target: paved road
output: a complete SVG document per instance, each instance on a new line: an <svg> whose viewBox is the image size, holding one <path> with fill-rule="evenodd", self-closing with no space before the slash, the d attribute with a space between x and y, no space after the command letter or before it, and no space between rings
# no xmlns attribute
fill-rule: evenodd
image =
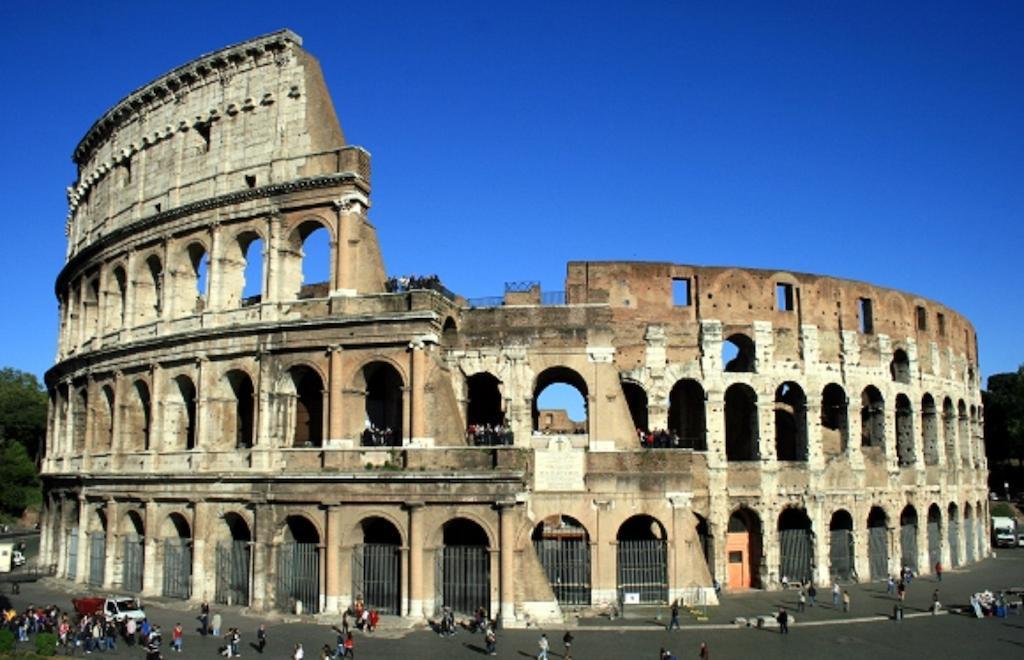
<svg viewBox="0 0 1024 660"><path fill-rule="evenodd" d="M750 628L721 627L735 616L773 612L780 604L795 608L795 592L756 592L725 597L722 607L712 610L709 625L700 625L692 619L684 620L684 630L669 633L660 628L666 620L647 617L614 621L584 620L575 629L574 657L578 660L624 658L656 658L660 647L667 647L679 658L696 657L699 643L706 640L715 658L753 658L771 660L778 658L901 658L1024 657L1024 616L979 620L956 614L931 615L926 612L933 588L939 586L944 604L963 605L975 589L996 589L1024 585L1024 550L1010 550L969 570L947 574L940 586L930 578L915 580L910 587L906 610L911 617L901 622L887 620L893 601L881 584L851 586L854 611L848 615L823 606L800 615L789 636ZM356 635L356 653L358 658L402 658L445 660L482 657L482 636L465 633L444 640L423 629L408 629L393 619L375 636ZM307 658L317 658L316 649L335 640L328 626L309 622L268 620L270 642L264 657L288 659L295 641L304 643ZM152 619L165 630L165 640L176 621L187 625L184 658L215 658L220 641L198 636L194 611L186 611L183 604L152 598L146 605ZM52 603L69 609L71 592L63 583L25 585L20 595L0 594L0 605L23 608L32 603ZM535 657L540 630L499 631L499 658ZM243 658L259 656L251 646L259 618L244 615L238 608L224 608L224 627L238 625L243 632ZM552 659L560 659L562 629L546 630L552 642ZM122 647L107 656L121 658L142 657L141 650Z"/></svg>

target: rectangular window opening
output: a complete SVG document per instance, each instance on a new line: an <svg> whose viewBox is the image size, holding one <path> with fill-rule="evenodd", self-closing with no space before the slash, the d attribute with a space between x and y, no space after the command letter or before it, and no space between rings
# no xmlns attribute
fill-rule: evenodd
<svg viewBox="0 0 1024 660"><path fill-rule="evenodd" d="M691 305L691 301L690 278L673 278L672 285L673 305L679 307L687 307Z"/></svg>
<svg viewBox="0 0 1024 660"><path fill-rule="evenodd" d="M202 150L204 152L209 152L210 148L211 135L210 124L196 124L195 127L203 141Z"/></svg>
<svg viewBox="0 0 1024 660"><path fill-rule="evenodd" d="M927 331L927 315L925 307L921 306L917 306L916 309L917 329L921 331Z"/></svg>
<svg viewBox="0 0 1024 660"><path fill-rule="evenodd" d="M937 313L937 318L938 332L940 336L945 336L945 317L942 312Z"/></svg>
<svg viewBox="0 0 1024 660"><path fill-rule="evenodd" d="M776 307L778 311L786 311L784 312L794 311L795 307L794 296L794 288L792 284L786 283L776 283Z"/></svg>
<svg viewBox="0 0 1024 660"><path fill-rule="evenodd" d="M256 187L256 180L257 180L255 175L245 175L245 180L247 187L251 189Z"/></svg>
<svg viewBox="0 0 1024 660"><path fill-rule="evenodd" d="M859 329L862 334L873 334L873 326L872 303L871 299L861 297L858 301L858 313Z"/></svg>

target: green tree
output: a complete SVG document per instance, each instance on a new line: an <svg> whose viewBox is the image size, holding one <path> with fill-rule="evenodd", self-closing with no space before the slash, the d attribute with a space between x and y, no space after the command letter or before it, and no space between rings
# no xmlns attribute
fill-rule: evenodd
<svg viewBox="0 0 1024 660"><path fill-rule="evenodd" d="M41 500L40 482L35 465L29 456L25 447L19 442L8 440L0 443L0 484L4 484L0 491L0 515L20 517L26 508L39 504Z"/></svg>
<svg viewBox="0 0 1024 660"><path fill-rule="evenodd" d="M46 392L34 375L11 368L0 368L0 440L13 440L24 446L33 462L37 459L45 438L48 400Z"/></svg>

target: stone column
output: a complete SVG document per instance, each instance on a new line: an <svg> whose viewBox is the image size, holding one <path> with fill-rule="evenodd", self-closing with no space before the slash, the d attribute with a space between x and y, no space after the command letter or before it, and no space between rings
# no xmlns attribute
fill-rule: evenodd
<svg viewBox="0 0 1024 660"><path fill-rule="evenodd" d="M215 572L215 563L210 562L211 557L206 545L206 540L209 536L209 526L212 505L201 501L191 502L192 514L192 577L191 600L198 601L209 600L213 598L213 587L215 583L216 575L213 580L207 580L207 566L212 566Z"/></svg>
<svg viewBox="0 0 1024 660"><path fill-rule="evenodd" d="M115 561L117 554L117 544L118 538L117 531L120 520L117 502L111 498L106 501L104 510L107 522L106 526L105 549L104 576L103 588L109 590L115 588Z"/></svg>
<svg viewBox="0 0 1024 660"><path fill-rule="evenodd" d="M112 414L112 428L110 470L115 472L119 463L115 460L114 455L121 453L124 444L121 436L122 430L122 412L124 401L124 379L123 372L115 369L113 386L114 394L114 398Z"/></svg>
<svg viewBox="0 0 1024 660"><path fill-rule="evenodd" d="M424 343L422 339L417 339L409 343L410 359L410 419L409 444L418 446L425 438L425 404L424 400L425 382L424 378L426 366L424 352Z"/></svg>
<svg viewBox="0 0 1024 660"><path fill-rule="evenodd" d="M66 494L61 493L55 503L56 510L54 515L51 520L53 529L52 533L53 539L52 550L55 556L51 556L51 563L56 563L57 567L57 577L66 577L66 550L68 543L66 536L66 522L67 512L66 507L67 499Z"/></svg>
<svg viewBox="0 0 1024 660"><path fill-rule="evenodd" d="M405 504L409 515L409 553L408 588L409 594L408 615L414 617L422 617L427 615L424 609L423 576L424 553L423 502L408 502Z"/></svg>
<svg viewBox="0 0 1024 660"><path fill-rule="evenodd" d="M614 506L614 501L607 499L596 499L592 501L596 509L596 517L597 523L593 541L596 546L592 546L592 560L592 600L595 605L615 603L618 598L616 567L617 554L616 529L607 521Z"/></svg>
<svg viewBox="0 0 1024 660"><path fill-rule="evenodd" d="M204 311L219 311L224 307L223 296L223 273L224 265L222 261L222 228L220 222L214 222L210 227L210 249L207 258L207 281L206 304Z"/></svg>
<svg viewBox="0 0 1024 660"><path fill-rule="evenodd" d="M89 557L89 547L87 530L89 509L87 500L83 492L78 495L78 518L77 537L76 574L75 582L81 584L87 582L88 577L87 572L89 567L88 563Z"/></svg>
<svg viewBox="0 0 1024 660"><path fill-rule="evenodd" d="M821 420L821 398L809 399L805 410L808 470L817 471L824 469L824 458L822 445Z"/></svg>
<svg viewBox="0 0 1024 660"><path fill-rule="evenodd" d="M271 560L272 523L271 518L272 513L269 506L265 504L256 504L253 509L252 552L252 578L250 596L252 609L259 611L265 610L269 607L272 594L271 585L267 583L271 576L272 565Z"/></svg>
<svg viewBox="0 0 1024 660"><path fill-rule="evenodd" d="M775 470L778 462L775 439L774 399L772 394L758 393L758 401L756 405L758 420L758 436L755 440L762 466Z"/></svg>
<svg viewBox="0 0 1024 660"><path fill-rule="evenodd" d="M144 504L144 513L145 517L144 530L143 588L142 595L147 596L159 596L163 569L158 560L157 554L159 549L157 536L159 526L158 519L158 504L152 500L146 500Z"/></svg>
<svg viewBox="0 0 1024 660"><path fill-rule="evenodd" d="M819 585L830 585L830 543L829 520L830 516L825 507L825 501L823 496L814 496L809 503L808 514L811 519L812 524L814 548L814 582Z"/></svg>
<svg viewBox="0 0 1024 660"><path fill-rule="evenodd" d="M164 403L162 366L155 362L151 367L150 400L150 420L149 443L147 450L155 451L158 456L164 447L163 410Z"/></svg>
<svg viewBox="0 0 1024 660"><path fill-rule="evenodd" d="M326 594L325 603L325 613L339 613L341 587L340 578L340 547L343 539L342 524L342 508L338 502L327 506L326 517L326 535L325 556L326 571L325 590Z"/></svg>
<svg viewBox="0 0 1024 660"><path fill-rule="evenodd" d="M208 359L205 355L200 355L195 362L195 418L194 441L195 449L205 452L208 450L208 441L206 437L209 432L208 426L213 428L214 424L206 424L213 414L209 409L210 403L207 393L207 385L205 381L209 370Z"/></svg>
<svg viewBox="0 0 1024 660"><path fill-rule="evenodd" d="M328 422L327 445L332 446L340 446L344 433L344 386L342 381L343 377L343 348L339 345L329 347Z"/></svg>
<svg viewBox="0 0 1024 660"><path fill-rule="evenodd" d="M499 607L502 626L507 627L515 623L515 591L514 587L515 577L515 544L514 539L516 510L514 501L508 502L498 502L497 507L499 516L500 536L500 596Z"/></svg>
<svg viewBox="0 0 1024 660"><path fill-rule="evenodd" d="M265 254L260 256L264 263L262 292L263 296L262 303L270 302L275 303L282 299L282 294L280 290L281 270L281 263L280 254L282 247L279 243L280 239L280 224L285 220L281 214L274 214L267 218L267 238L264 242Z"/></svg>

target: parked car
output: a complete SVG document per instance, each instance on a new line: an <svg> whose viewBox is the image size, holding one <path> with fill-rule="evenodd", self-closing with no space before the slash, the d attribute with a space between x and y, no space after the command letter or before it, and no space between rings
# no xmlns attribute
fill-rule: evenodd
<svg viewBox="0 0 1024 660"><path fill-rule="evenodd" d="M13 567L20 567L26 563L26 559L23 552L20 550L16 549L12 551L12 556L11 563Z"/></svg>

